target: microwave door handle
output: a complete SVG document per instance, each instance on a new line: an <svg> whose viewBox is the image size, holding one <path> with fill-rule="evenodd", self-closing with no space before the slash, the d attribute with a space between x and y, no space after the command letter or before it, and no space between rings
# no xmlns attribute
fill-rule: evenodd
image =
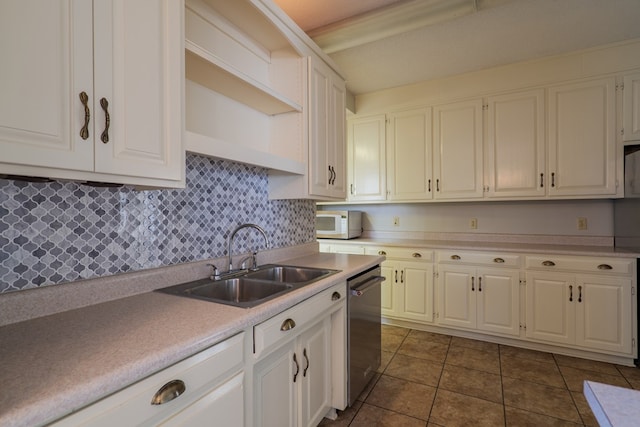
<svg viewBox="0 0 640 427"><path fill-rule="evenodd" d="M376 285L386 280L386 277L382 276L375 276L368 280L363 283L356 288L351 288L351 295L356 296L360 296L364 295L367 291L371 289Z"/></svg>

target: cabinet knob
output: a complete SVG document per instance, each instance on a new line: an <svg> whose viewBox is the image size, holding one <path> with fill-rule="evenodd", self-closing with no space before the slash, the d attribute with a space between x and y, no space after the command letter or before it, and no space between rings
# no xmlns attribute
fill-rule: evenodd
<svg viewBox="0 0 640 427"><path fill-rule="evenodd" d="M168 402L173 400L178 397L185 392L186 388L185 383L180 380L172 380L164 385L156 392L151 401L151 405L160 405Z"/></svg>
<svg viewBox="0 0 640 427"><path fill-rule="evenodd" d="M451 255L451 257L449 257L453 260L459 260L462 258L458 255Z"/></svg>
<svg viewBox="0 0 640 427"><path fill-rule="evenodd" d="M332 295L331 299L332 301L336 301L340 299L341 298L341 294L338 292L334 292Z"/></svg>
<svg viewBox="0 0 640 427"><path fill-rule="evenodd" d="M378 255L382 255L386 256L387 255L386 251L382 250L379 250L378 253Z"/></svg>
<svg viewBox="0 0 640 427"><path fill-rule="evenodd" d="M414 252L412 255L413 258L420 258L423 256L420 253Z"/></svg>
<svg viewBox="0 0 640 427"><path fill-rule="evenodd" d="M293 319L289 318L287 318L282 324L280 330L283 331L287 331L293 329L296 325L295 321Z"/></svg>
<svg viewBox="0 0 640 427"><path fill-rule="evenodd" d="M601 264L596 267L600 270L611 270L612 268L612 266L608 264Z"/></svg>
<svg viewBox="0 0 640 427"><path fill-rule="evenodd" d="M506 261L502 258L496 257L498 258L494 258L493 262L496 263L503 263Z"/></svg>
<svg viewBox="0 0 640 427"><path fill-rule="evenodd" d="M548 260L544 261L542 263L543 266L553 266L557 265L552 261Z"/></svg>

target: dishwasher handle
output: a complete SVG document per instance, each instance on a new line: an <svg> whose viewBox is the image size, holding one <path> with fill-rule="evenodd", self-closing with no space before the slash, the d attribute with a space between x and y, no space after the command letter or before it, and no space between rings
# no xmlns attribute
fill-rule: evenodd
<svg viewBox="0 0 640 427"><path fill-rule="evenodd" d="M382 276L374 276L356 287L350 290L352 296L361 296L373 287L378 284L386 280L386 277Z"/></svg>

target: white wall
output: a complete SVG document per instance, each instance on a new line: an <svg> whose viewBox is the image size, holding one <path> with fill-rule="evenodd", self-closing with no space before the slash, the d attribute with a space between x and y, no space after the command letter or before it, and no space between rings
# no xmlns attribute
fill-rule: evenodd
<svg viewBox="0 0 640 427"><path fill-rule="evenodd" d="M365 231L420 232L443 232L488 233L529 235L597 236L602 237L613 237L613 202L609 200L589 200L553 201L546 201L447 203L385 204L334 206L322 206L318 209L339 209L360 210L364 212L363 227ZM587 217L588 230L577 230L577 217ZM469 227L470 218L477 218L478 228L474 230ZM393 226L393 219L396 215L400 220L399 226Z"/></svg>

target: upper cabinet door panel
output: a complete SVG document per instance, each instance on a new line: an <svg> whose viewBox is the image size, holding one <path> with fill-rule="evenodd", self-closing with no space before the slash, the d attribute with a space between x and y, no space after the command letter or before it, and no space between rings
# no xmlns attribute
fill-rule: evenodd
<svg viewBox="0 0 640 427"><path fill-rule="evenodd" d="M107 99L109 116L108 142L100 141L96 144L96 172L169 179L180 179L182 164L182 97L183 65L182 18L184 13L182 2L169 0L142 0L133 2L124 0L95 0L95 86L96 136L101 138L107 126L107 117L101 99Z"/></svg>
<svg viewBox="0 0 640 427"><path fill-rule="evenodd" d="M359 119L350 120L348 124L348 158L350 187L349 192L349 200L385 200L386 196L385 145L385 115L378 115Z"/></svg>
<svg viewBox="0 0 640 427"><path fill-rule="evenodd" d="M329 168L330 162L328 145L329 131L329 88L331 83L330 70L319 61L311 60L309 70L309 88L310 118L309 128L310 136L310 156L309 161L310 193L319 195L328 196L330 192L330 180L333 176Z"/></svg>
<svg viewBox="0 0 640 427"><path fill-rule="evenodd" d="M482 101L478 99L434 107L434 169L436 182L435 199L470 199L483 197L483 178Z"/></svg>
<svg viewBox="0 0 640 427"><path fill-rule="evenodd" d="M624 77L624 89L623 122L624 133L623 136L624 141L636 141L640 140L640 73L637 73Z"/></svg>
<svg viewBox="0 0 640 427"><path fill-rule="evenodd" d="M432 157L431 108L420 109L390 114L388 118L387 153L389 200L423 200L432 198Z"/></svg>
<svg viewBox="0 0 640 427"><path fill-rule="evenodd" d="M0 72L0 147L2 162L20 164L89 170L93 169L93 116L89 122L86 141L79 135L84 123L85 114L79 94L84 91L88 97L88 103L92 103L93 76L92 23L92 2L67 0L45 1L3 0L0 4L0 54L2 61Z"/></svg>
<svg viewBox="0 0 640 427"><path fill-rule="evenodd" d="M486 151L488 196L493 197L545 196L544 180L545 160L544 90L536 90L525 92L488 97L488 137Z"/></svg>
<svg viewBox="0 0 640 427"><path fill-rule="evenodd" d="M615 78L601 79L553 87L549 89L549 176L549 196L616 195L615 98Z"/></svg>

